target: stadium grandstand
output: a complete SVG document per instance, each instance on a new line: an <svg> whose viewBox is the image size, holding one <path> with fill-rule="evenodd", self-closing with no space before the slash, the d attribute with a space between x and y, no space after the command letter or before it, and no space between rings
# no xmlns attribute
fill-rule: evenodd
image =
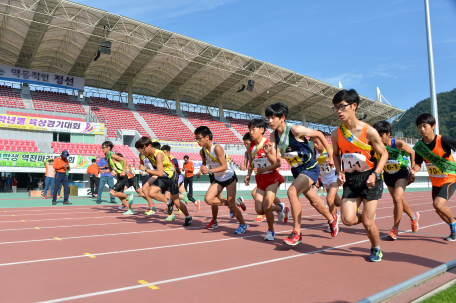
<svg viewBox="0 0 456 303"><path fill-rule="evenodd" d="M116 146L115 151L123 154L131 165L139 164L134 144L139 137L148 136L172 147L172 153L180 160L187 154L193 162L201 160L194 139L193 130L202 125L209 126L214 135L214 141L224 145L231 163L238 169L243 164L245 148L241 137L248 131L248 121L254 117L264 117L264 110L270 104L281 102L289 105L291 122L326 131L329 140L329 132L340 123L332 108L331 98L340 88L302 74L250 57L125 17L68 1L12 1L0 3L0 85L0 125L4 125L0 139L0 152L4 151L0 164L2 172L18 174L33 173L35 177L44 172L44 168L32 163L10 166L6 165L15 154L10 152L35 153L42 156L58 154L66 148L75 158L75 168L71 170L72 181L88 181L82 163L91 157L102 157L100 145L104 140L112 140ZM404 111L384 102L362 96L358 114L368 123L401 117ZM73 127L72 131L49 127L52 120L58 125ZM102 127L102 132L77 131L84 127ZM34 127L10 126L14 119L16 125L25 119ZM286 176L290 168L283 160L281 169ZM4 75L4 71L12 73L10 77ZM26 186L20 183L19 188Z"/></svg>

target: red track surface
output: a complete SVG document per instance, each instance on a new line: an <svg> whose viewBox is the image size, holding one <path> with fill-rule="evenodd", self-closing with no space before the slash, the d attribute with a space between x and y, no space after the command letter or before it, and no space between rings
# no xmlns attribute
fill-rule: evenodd
<svg viewBox="0 0 456 303"><path fill-rule="evenodd" d="M194 220L190 228L184 229L182 217L173 222L164 222L164 213L148 218L142 215L124 217L115 206L88 206L5 209L0 210L0 277L0 302L38 302L43 301L60 302L66 299L77 302L183 302L234 302L275 302L283 300L290 302L353 302L401 282L455 258L455 243L443 240L449 233L449 227L441 221L432 208L430 192L406 192L406 198L413 211L421 212L420 229L417 233L401 233L397 241L387 241L386 236L393 223L392 214L392 198L385 193L377 209L376 225L381 229L381 248L384 254L382 263L370 263L366 261L371 246L362 226L352 227L341 226L340 234L334 238L322 231L327 228L324 220L303 198L303 244L296 247L285 246L282 242L292 229L291 224L276 223L276 240L272 242L263 241L267 223L252 222L255 216L252 201L247 201L248 208L245 217L250 229L243 235L233 235L237 222L229 217L227 208L221 208L218 229L210 231L203 229L210 219L210 208L205 204L199 213L193 212ZM410 230L409 218L404 214L400 230ZM155 290L140 284L140 279L159 287ZM137 207L137 215L144 210Z"/></svg>

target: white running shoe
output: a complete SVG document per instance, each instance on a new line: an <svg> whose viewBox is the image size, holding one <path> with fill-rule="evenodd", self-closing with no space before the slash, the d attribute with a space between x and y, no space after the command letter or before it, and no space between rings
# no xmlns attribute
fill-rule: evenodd
<svg viewBox="0 0 456 303"><path fill-rule="evenodd" d="M130 207L134 204L133 203L134 195L132 194L127 198L130 200L128 200Z"/></svg>
<svg viewBox="0 0 456 303"><path fill-rule="evenodd" d="M281 212L280 210L277 214L277 217L279 222L284 222L285 214L285 204L283 203L279 203L280 208L281 206Z"/></svg>
<svg viewBox="0 0 456 303"><path fill-rule="evenodd" d="M273 241L275 238L275 233L272 231L267 231L267 234L264 239L266 241Z"/></svg>

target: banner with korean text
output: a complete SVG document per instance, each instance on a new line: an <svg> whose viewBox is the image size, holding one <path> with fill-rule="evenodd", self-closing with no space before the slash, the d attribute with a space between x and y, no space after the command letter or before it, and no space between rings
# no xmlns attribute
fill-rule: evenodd
<svg viewBox="0 0 456 303"><path fill-rule="evenodd" d="M0 128L19 129L26 130L39 131L60 132L79 133L83 134L104 135L105 132L104 123L95 123L54 119L21 116L4 114L0 114Z"/></svg>
<svg viewBox="0 0 456 303"><path fill-rule="evenodd" d="M13 167L23 167L44 168L44 160L45 160L51 157L53 158L60 157L60 155L56 154L31 153L19 152L12 152L0 151L0 166ZM95 157L78 155L70 155L68 159L71 169L87 169L90 164Z"/></svg>

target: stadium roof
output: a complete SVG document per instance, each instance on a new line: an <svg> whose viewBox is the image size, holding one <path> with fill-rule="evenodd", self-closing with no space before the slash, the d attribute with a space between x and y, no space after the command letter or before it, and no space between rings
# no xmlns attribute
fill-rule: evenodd
<svg viewBox="0 0 456 303"><path fill-rule="evenodd" d="M308 122L337 126L339 119L332 110L332 97L339 89L329 84L278 66L194 39L125 17L69 1L45 0L0 0L0 64L83 77L87 86L125 92L130 78L133 83L133 93L164 99L175 100L175 89L179 87L180 101L201 105L217 107L221 100L225 109L256 114L266 105L280 101L286 103L290 109L290 119L301 120L301 108L305 113ZM388 104L361 97L359 115L368 114L366 122L392 118L405 112ZM112 55L102 55L97 61L93 61L101 44L104 39L112 42ZM254 91L236 92L248 79L255 80Z"/></svg>

